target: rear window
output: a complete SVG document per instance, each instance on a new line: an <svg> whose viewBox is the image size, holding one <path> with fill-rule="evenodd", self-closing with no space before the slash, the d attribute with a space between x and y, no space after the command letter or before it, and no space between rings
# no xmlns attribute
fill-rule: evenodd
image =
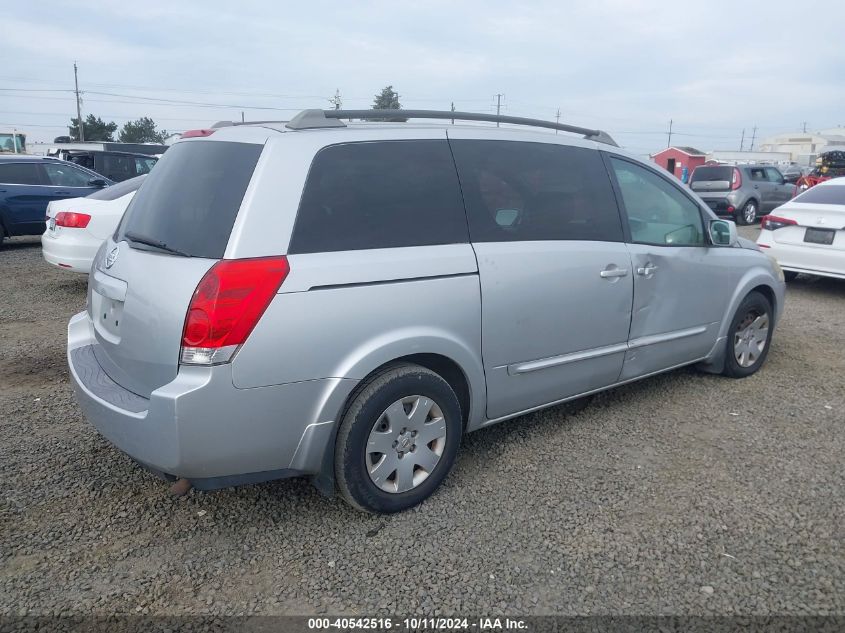
<svg viewBox="0 0 845 633"><path fill-rule="evenodd" d="M290 254L416 246L468 242L468 233L458 179L447 140L413 140L353 143L330 146L320 151L313 161L304 190L290 246Z"/></svg>
<svg viewBox="0 0 845 633"><path fill-rule="evenodd" d="M842 184L812 187L794 199L796 202L816 204L830 204L845 205L845 179Z"/></svg>
<svg viewBox="0 0 845 633"><path fill-rule="evenodd" d="M13 184L36 185L41 184L36 163L18 163L4 164L0 163L0 183L7 184Z"/></svg>
<svg viewBox="0 0 845 633"><path fill-rule="evenodd" d="M733 174L733 167L697 167L692 174L691 182L704 181L731 181Z"/></svg>
<svg viewBox="0 0 845 633"><path fill-rule="evenodd" d="M215 141L189 141L175 145L167 151L131 202L118 229L117 241L126 239L127 232L190 256L217 259L222 258L239 208L263 147L262 145Z"/></svg>
<svg viewBox="0 0 845 633"><path fill-rule="evenodd" d="M87 198L91 199L108 201L117 199L137 190L146 176L142 175L108 187L101 189L87 196Z"/></svg>

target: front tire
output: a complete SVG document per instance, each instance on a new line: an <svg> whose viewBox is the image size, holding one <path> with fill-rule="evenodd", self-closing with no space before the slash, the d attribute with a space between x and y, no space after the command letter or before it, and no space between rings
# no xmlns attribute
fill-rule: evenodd
<svg viewBox="0 0 845 633"><path fill-rule="evenodd" d="M742 225L749 225L755 223L757 216L757 204L755 200L749 200L737 215L736 218L737 224Z"/></svg>
<svg viewBox="0 0 845 633"><path fill-rule="evenodd" d="M461 408L454 390L441 376L421 366L410 364L391 366L368 379L361 387L344 414L339 428L335 452L335 471L338 488L344 499L359 510L375 513L393 513L410 508L420 503L434 492L447 475L454 463L463 431Z"/></svg>
<svg viewBox="0 0 845 633"><path fill-rule="evenodd" d="M757 372L767 358L774 327L772 306L766 297L757 291L752 291L741 302L731 322L726 343L727 347L723 374L728 377L739 378L747 377Z"/></svg>

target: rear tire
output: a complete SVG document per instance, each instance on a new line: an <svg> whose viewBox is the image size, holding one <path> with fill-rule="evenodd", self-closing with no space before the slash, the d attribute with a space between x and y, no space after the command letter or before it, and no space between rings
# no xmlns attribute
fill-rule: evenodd
<svg viewBox="0 0 845 633"><path fill-rule="evenodd" d="M736 215L736 223L740 225L749 225L755 223L757 216L757 204L755 200L749 200Z"/></svg>
<svg viewBox="0 0 845 633"><path fill-rule="evenodd" d="M393 365L374 375L363 384L342 417L335 448L335 471L338 488L344 499L358 509L373 513L393 513L410 508L422 502L438 488L453 466L463 433L463 422L459 401L453 389L441 376L421 366L410 364Z"/></svg>
<svg viewBox="0 0 845 633"><path fill-rule="evenodd" d="M785 281L787 282L791 282L795 280L798 276L799 273L798 273L794 271L783 271Z"/></svg>
<svg viewBox="0 0 845 633"><path fill-rule="evenodd" d="M772 306L766 297L757 291L752 291L741 302L731 322L726 342L725 362L723 375L734 378L744 378L757 372L767 358L774 327Z"/></svg>

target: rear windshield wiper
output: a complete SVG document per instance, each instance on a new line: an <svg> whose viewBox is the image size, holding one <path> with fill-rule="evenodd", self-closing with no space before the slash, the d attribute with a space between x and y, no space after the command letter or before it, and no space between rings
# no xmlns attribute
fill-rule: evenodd
<svg viewBox="0 0 845 633"><path fill-rule="evenodd" d="M124 234L124 238L136 243L147 245L166 252L185 257L191 257L191 255L177 249L167 246L167 244L153 238L129 231Z"/></svg>

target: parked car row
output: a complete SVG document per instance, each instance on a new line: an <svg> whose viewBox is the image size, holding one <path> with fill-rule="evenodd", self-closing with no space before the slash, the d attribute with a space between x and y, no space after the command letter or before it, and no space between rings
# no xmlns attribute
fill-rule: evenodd
<svg viewBox="0 0 845 633"><path fill-rule="evenodd" d="M777 169L767 166L706 166L688 189L654 167L606 143L531 132L459 126L421 128L360 124L340 127L319 110L283 127L238 125L204 131L175 144L154 171L83 197L50 202L42 241L45 260L64 269L90 273L88 309L71 319L67 353L76 394L90 421L110 440L152 471L207 489L304 474L326 491L338 490L354 507L390 513L414 505L433 492L451 468L463 433L531 411L690 363L734 378L752 374L763 364L783 302L783 279L804 272L845 278L845 179L826 182L789 201ZM733 223L716 219L751 203L764 214L757 245L737 237Z"/></svg>

